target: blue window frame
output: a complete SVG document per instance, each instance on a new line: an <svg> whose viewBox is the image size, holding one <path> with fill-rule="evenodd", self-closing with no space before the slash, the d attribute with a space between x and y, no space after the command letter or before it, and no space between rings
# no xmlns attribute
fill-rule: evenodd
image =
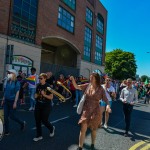
<svg viewBox="0 0 150 150"><path fill-rule="evenodd" d="M103 43L102 38L100 36L96 35L96 44L95 57L95 63L101 65L102 63L102 50L103 44L102 46Z"/></svg>
<svg viewBox="0 0 150 150"><path fill-rule="evenodd" d="M97 31L101 33L102 35L104 32L104 21L103 17L99 14L98 13L97 24Z"/></svg>
<svg viewBox="0 0 150 150"><path fill-rule="evenodd" d="M58 25L63 28L72 33L74 33L74 25L75 19L73 15L68 12L68 11L61 7L59 7L58 18Z"/></svg>
<svg viewBox="0 0 150 150"><path fill-rule="evenodd" d="M11 26L11 36L22 40L27 42L34 43L35 43L36 29L37 12L38 0L14 0L13 7L12 23Z"/></svg>
<svg viewBox="0 0 150 150"><path fill-rule="evenodd" d="M84 42L84 58L83 56L84 60L89 61L90 61L91 56L91 52L92 38L92 30L90 28L86 27L85 28Z"/></svg>
<svg viewBox="0 0 150 150"><path fill-rule="evenodd" d="M88 8L86 8L86 20L91 26L93 23L93 12Z"/></svg>
<svg viewBox="0 0 150 150"><path fill-rule="evenodd" d="M72 9L75 10L76 8L76 0L62 0L64 3Z"/></svg>

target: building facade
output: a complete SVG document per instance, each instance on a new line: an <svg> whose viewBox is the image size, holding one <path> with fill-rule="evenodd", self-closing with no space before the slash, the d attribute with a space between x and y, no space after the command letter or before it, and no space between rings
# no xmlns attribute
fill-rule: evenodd
<svg viewBox="0 0 150 150"><path fill-rule="evenodd" d="M8 68L14 68L17 70L21 69L24 72L29 73L31 67L33 66L37 69L37 73L51 71L55 74L63 73L66 75L70 74L77 75L82 75L86 77L95 70L99 70L100 72L104 72L105 49L106 43L107 12L107 11L104 7L99 0L38 0L2 0L0 3L0 59L1 63L0 66L0 79L4 78L5 72Z"/></svg>

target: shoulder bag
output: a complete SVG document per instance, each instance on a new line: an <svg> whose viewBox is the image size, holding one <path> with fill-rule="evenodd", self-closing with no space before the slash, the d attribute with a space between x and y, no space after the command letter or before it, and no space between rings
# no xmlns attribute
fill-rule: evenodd
<svg viewBox="0 0 150 150"><path fill-rule="evenodd" d="M77 114L81 115L80 114L82 113L84 102L85 102L86 92L88 89L90 84L89 84L84 93L78 105L77 110Z"/></svg>

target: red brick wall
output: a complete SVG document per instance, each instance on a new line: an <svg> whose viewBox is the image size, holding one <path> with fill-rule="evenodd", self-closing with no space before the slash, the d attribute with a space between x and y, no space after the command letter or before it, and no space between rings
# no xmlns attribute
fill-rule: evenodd
<svg viewBox="0 0 150 150"><path fill-rule="evenodd" d="M103 56L104 56L105 52L106 38L107 15L107 11L99 1L100 0L93 0L94 4L95 5L91 5L91 3L87 0L76 0L76 10L74 11L72 10L65 4L60 0L39 0L39 5L38 12L37 21L36 42L37 45L41 45L42 39L42 37L51 36L60 36L68 40L76 46L82 53L83 55L84 43L84 32L85 26L88 26L91 30L92 28L92 54L91 58L92 62L94 62L95 48L95 39L97 31L96 30L96 14L99 13L103 16L105 23L104 31L104 35L99 34L103 39ZM57 25L58 11L59 5L60 5L67 10L73 15L75 16L75 30L74 34L70 33L58 26ZM0 0L0 33L5 34L7 34L7 29L9 13L10 0ZM95 17L93 21L93 26L91 26L85 21L86 9L87 6L92 10ZM104 61L104 57L103 57L103 61Z"/></svg>
<svg viewBox="0 0 150 150"><path fill-rule="evenodd" d="M83 55L84 43L84 33L85 25L92 29L92 34L93 32L92 39L92 57L91 59L93 63L94 61L95 44L96 28L96 16L93 21L93 26L91 26L85 21L86 9L87 5L93 12L93 15L99 12L104 18L105 22L106 20L105 24L107 24L107 12L104 8L99 1L100 0L95 0L95 6L91 5L91 4L89 1L85 0L76 0L76 10L74 11L72 10L62 2L60 1L62 0L50 0L52 1L46 0L39 0L38 16L37 23L37 31L36 42L39 46L41 43L41 37L52 36L60 36L68 40L76 46L82 53ZM57 25L58 11L59 5L60 5L67 10L73 15L75 16L75 32L74 34L70 33L58 26ZM105 37L106 39L106 26L105 28L104 35L100 35L103 39L104 43L103 44L103 51L105 51L105 46L106 42Z"/></svg>
<svg viewBox="0 0 150 150"><path fill-rule="evenodd" d="M0 0L0 32L1 34L5 34L6 36L8 27L9 11L10 9L9 10L10 4L10 0Z"/></svg>

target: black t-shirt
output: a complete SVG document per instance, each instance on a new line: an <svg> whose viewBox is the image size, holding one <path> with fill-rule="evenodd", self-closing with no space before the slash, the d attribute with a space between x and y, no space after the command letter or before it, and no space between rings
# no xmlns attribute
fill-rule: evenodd
<svg viewBox="0 0 150 150"><path fill-rule="evenodd" d="M49 103L51 102L51 100L46 98L42 96L41 91L45 91L43 92L47 95L53 94L47 90L48 89L46 88L51 86L47 83L43 84L45 85L38 84L36 90L37 98L36 99L38 102Z"/></svg>
<svg viewBox="0 0 150 150"><path fill-rule="evenodd" d="M48 85L53 85L54 86L55 79L54 76L52 76L48 79L46 79L46 83L50 84Z"/></svg>

